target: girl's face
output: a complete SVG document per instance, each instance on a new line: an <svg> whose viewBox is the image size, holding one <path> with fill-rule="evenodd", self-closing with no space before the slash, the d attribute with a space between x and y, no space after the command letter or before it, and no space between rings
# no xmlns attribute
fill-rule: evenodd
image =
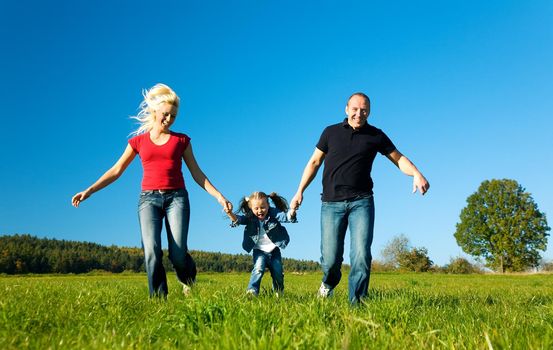
<svg viewBox="0 0 553 350"><path fill-rule="evenodd" d="M174 122L179 108L171 104L165 103L161 103L156 109L154 114L155 126L161 130L168 131L171 126Z"/></svg>
<svg viewBox="0 0 553 350"><path fill-rule="evenodd" d="M249 204L249 206L255 216L260 220L264 220L268 214L269 206L266 198L262 198L264 199L250 199Z"/></svg>

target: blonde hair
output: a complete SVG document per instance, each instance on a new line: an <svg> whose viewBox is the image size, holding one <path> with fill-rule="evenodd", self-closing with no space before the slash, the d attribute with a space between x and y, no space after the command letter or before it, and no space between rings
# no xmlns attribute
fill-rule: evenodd
<svg viewBox="0 0 553 350"><path fill-rule="evenodd" d="M156 109L160 104L165 103L170 104L178 108L179 106L180 100L176 93L168 86L164 84L158 83L148 90L143 90L142 93L144 99L139 106L140 112L135 116L131 117L132 119L136 119L140 125L138 129L130 134L133 135L138 135L149 131L153 128L154 120L154 113Z"/></svg>
<svg viewBox="0 0 553 350"><path fill-rule="evenodd" d="M253 217L254 215L250 207L250 201L255 199L258 200L266 200L268 204L270 198L277 209L284 212L288 211L288 204L286 199L274 192L273 192L268 195L265 193L260 191L256 191L241 200L236 214L243 213L248 217Z"/></svg>

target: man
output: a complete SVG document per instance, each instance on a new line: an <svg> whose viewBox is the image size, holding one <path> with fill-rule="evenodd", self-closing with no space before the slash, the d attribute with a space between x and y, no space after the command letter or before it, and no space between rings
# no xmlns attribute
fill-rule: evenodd
<svg viewBox="0 0 553 350"><path fill-rule="evenodd" d="M305 167L297 192L291 202L291 208L298 209L303 200L303 193L315 176L324 161L321 219L321 263L323 271L323 277L319 292L319 297L330 297L341 278L341 266L343 259L345 233L349 225L351 246L350 253L351 271L349 277L349 299L352 304L356 304L367 295L372 257L370 249L373 237L374 219L373 183L370 174L375 157L377 152L383 154L405 174L413 177L413 192L419 191L424 195L430 187L428 181L409 159L400 153L391 141L381 130L369 125L367 121L370 111L370 100L364 93L355 93L349 98L345 110L347 117L343 122L329 126L323 132L313 154Z"/></svg>

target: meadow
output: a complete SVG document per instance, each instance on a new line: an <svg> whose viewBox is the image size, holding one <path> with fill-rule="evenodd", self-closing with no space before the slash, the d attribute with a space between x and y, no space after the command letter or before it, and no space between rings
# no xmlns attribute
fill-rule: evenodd
<svg viewBox="0 0 553 350"><path fill-rule="evenodd" d="M174 275L169 275L170 294L167 300L149 299L145 275L136 273L115 274L0 276L0 349L107 349L145 348L168 349L176 348L207 349L491 349L553 349L553 275L465 275L377 273L372 276L369 296L363 305L351 308L347 301L347 279L343 279L332 299L320 300L315 295L320 282L320 272L301 275L286 273L286 293L278 299L270 290L270 274L263 279L263 291L258 298L247 297L244 292L249 277L247 273L200 274L192 295L185 297L181 294Z"/></svg>

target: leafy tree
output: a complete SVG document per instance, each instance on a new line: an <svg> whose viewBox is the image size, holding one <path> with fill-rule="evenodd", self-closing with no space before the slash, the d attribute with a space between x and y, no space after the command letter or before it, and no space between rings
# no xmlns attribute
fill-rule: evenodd
<svg viewBox="0 0 553 350"><path fill-rule="evenodd" d="M408 271L421 272L426 272L430 270L432 266L433 262L428 256L427 249L423 247L419 248L414 247L410 250L402 253L399 257L399 266L400 270Z"/></svg>
<svg viewBox="0 0 553 350"><path fill-rule="evenodd" d="M467 198L467 206L461 210L460 221L456 226L456 231L454 235L460 247L468 254L484 259L488 267L502 272L509 271L522 271L528 268L538 266L540 259L539 251L546 250L549 227L548 228L545 214L540 212L531 195L514 180L507 179L497 180L484 181L476 192Z"/></svg>
<svg viewBox="0 0 553 350"><path fill-rule="evenodd" d="M460 257L450 258L450 263L444 266L444 271L448 273L455 274L464 274L479 273L482 271L478 267L469 262L466 258Z"/></svg>
<svg viewBox="0 0 553 350"><path fill-rule="evenodd" d="M408 238L403 234L399 234L391 239L386 245L381 252L382 260L383 258L383 264L388 266L393 269L399 268L400 257L408 252L410 248L410 242Z"/></svg>
<svg viewBox="0 0 553 350"><path fill-rule="evenodd" d="M400 235L393 237L384 248L381 253L384 261L384 265L392 269L398 270L420 272L424 272L429 271L433 263L428 256L427 248L421 247L422 248L412 247L408 238L405 235L401 234Z"/></svg>

